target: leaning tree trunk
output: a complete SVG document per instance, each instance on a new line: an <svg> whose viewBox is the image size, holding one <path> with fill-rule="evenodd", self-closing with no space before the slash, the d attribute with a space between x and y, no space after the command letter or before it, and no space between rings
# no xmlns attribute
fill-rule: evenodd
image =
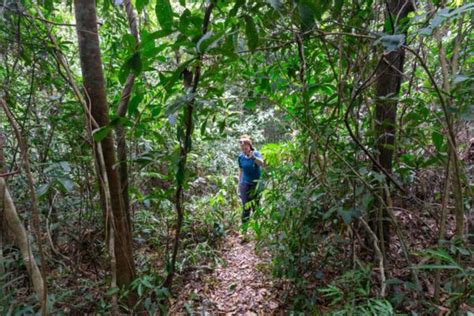
<svg viewBox="0 0 474 316"><path fill-rule="evenodd" d="M26 268L33 286L35 292L40 300L44 297L45 291L43 278L32 251L32 246L28 237L28 233L23 224L18 214L14 203L6 184L5 177L1 176L0 179L0 210L2 222L0 225L0 233L4 236L8 235L13 243L19 248ZM3 150L4 138L3 134L0 134L0 169L3 174L7 173L6 171Z"/></svg>
<svg viewBox="0 0 474 316"><path fill-rule="evenodd" d="M392 165L395 141L397 106L396 97L399 95L402 79L405 54L403 48L399 48L385 54L377 69L375 118L376 144L377 153L376 157L380 166L374 164L373 169L377 172L381 172L380 167L390 174L392 173ZM413 9L411 1L391 0L387 2L386 15L386 19L390 21L385 28L385 33L404 33L397 29L400 27L399 21L406 17ZM376 213L372 216L370 220L372 228L377 234L382 243L387 247L390 237L390 232L389 217L387 211L384 206L376 203ZM381 193L385 200L388 201L388 192L382 188ZM382 244L382 249L386 248Z"/></svg>
<svg viewBox="0 0 474 316"><path fill-rule="evenodd" d="M87 94L91 115L100 128L109 124L108 109L105 84L100 53L95 0L75 0L74 2L80 58L84 86ZM113 215L115 247L117 274L117 285L122 288L129 286L135 276L135 267L133 259L131 237L127 216L124 206L121 187L118 173L115 167L116 162L113 137L110 132L101 142L102 152L98 151L98 146L95 146L96 161L101 161L99 154L103 156L103 161L106 169L104 174L101 163L97 165L99 179L102 174L107 175L110 198ZM99 185L104 189L103 184L100 180ZM133 304L133 297L129 303Z"/></svg>

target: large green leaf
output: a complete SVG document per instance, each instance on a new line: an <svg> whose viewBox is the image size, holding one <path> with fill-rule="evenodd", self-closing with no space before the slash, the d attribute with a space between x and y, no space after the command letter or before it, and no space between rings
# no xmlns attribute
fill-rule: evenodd
<svg viewBox="0 0 474 316"><path fill-rule="evenodd" d="M394 35L385 35L380 38L376 41L374 42L376 43L380 42L383 46L385 52L391 52L396 50L402 46L405 42L405 35L401 34L396 34Z"/></svg>
<svg viewBox="0 0 474 316"><path fill-rule="evenodd" d="M314 11L311 7L311 6L305 3L298 3L298 7L301 24L301 29L304 31L310 30L314 25L315 23L315 15Z"/></svg>
<svg viewBox="0 0 474 316"><path fill-rule="evenodd" d="M246 27L245 29L247 38L247 43L249 48L252 52L255 51L258 45L259 40L257 28L253 20L249 15L245 15L245 19Z"/></svg>
<svg viewBox="0 0 474 316"><path fill-rule="evenodd" d="M135 5L138 12L141 13L142 11L149 2L149 0L136 0Z"/></svg>
<svg viewBox="0 0 474 316"><path fill-rule="evenodd" d="M173 11L169 0L157 0L155 10L157 18L163 30L171 30L173 26Z"/></svg>

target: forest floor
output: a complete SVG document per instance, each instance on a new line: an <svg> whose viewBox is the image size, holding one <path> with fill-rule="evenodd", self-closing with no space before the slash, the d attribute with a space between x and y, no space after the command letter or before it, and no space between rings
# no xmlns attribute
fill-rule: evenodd
<svg viewBox="0 0 474 316"><path fill-rule="evenodd" d="M221 261L214 269L208 268L195 270L185 277L185 284L177 293L176 299L172 303L169 312L172 315L186 312L191 314L198 313L251 315L268 315L277 314L282 303L278 296L282 289L270 278L269 271L270 256L264 252L256 254L254 241L250 239L246 242L242 242L242 237L239 233L231 232L225 236L219 250Z"/></svg>

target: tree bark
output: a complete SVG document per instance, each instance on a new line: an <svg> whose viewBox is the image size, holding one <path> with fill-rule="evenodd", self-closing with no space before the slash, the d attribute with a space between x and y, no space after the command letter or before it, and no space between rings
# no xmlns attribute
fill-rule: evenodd
<svg viewBox="0 0 474 316"><path fill-rule="evenodd" d="M0 176L0 202L3 209L7 227L15 237L14 244L16 244L20 250L27 270L36 293L40 299L44 296L44 285L43 279L37 264L36 263L32 251L31 252L32 247L29 243L28 235L18 215L13 201L5 182L4 178Z"/></svg>
<svg viewBox="0 0 474 316"><path fill-rule="evenodd" d="M395 142L397 107L397 99L403 77L403 68L405 56L406 55L402 47L385 54L377 69L376 94L375 121L376 149L377 151L376 158L382 168L390 174L392 173L392 165ZM400 20L404 18L414 9L410 0L401 1L397 0L387 0L386 17L390 22L390 28L386 27L385 33L393 33L399 26ZM379 203L375 208L377 214L371 215L371 224L372 228L376 233L383 244L389 245L390 233L389 217L385 209ZM382 173L379 166L373 164L374 171ZM386 192L382 188L381 192L387 201L388 197Z"/></svg>
<svg viewBox="0 0 474 316"><path fill-rule="evenodd" d="M91 114L99 127L107 126L109 122L105 82L102 67L97 26L96 5L95 0L75 0L74 2L79 48L79 54L84 85ZM114 167L116 163L114 144L111 132L101 141L102 154L105 167L104 173L101 164L97 164L99 180L102 174L107 175L108 186L114 221L114 229L115 251L117 259L117 285L122 288L128 287L135 277L135 267L132 252L131 236L128 224L129 220L125 211L118 171ZM101 161L100 153L95 145L94 152L97 161ZM101 193L104 194L103 180L98 182L102 189ZM129 299L129 305L134 303L134 294ZM108 210L104 209L104 214Z"/></svg>

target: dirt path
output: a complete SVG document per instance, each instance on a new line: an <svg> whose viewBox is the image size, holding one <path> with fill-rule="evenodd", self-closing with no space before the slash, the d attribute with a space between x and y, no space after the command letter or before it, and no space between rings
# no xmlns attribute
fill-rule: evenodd
<svg viewBox="0 0 474 316"><path fill-rule="evenodd" d="M190 277L172 305L169 314L173 315L181 313L201 313L206 312L212 315L220 314L241 315L273 315L278 313L280 303L277 297L278 292L270 278L264 271L269 259L268 255L259 256L254 252L255 245L253 241L241 244L241 238L237 233L227 235L220 250L223 262L213 270L197 270Z"/></svg>

